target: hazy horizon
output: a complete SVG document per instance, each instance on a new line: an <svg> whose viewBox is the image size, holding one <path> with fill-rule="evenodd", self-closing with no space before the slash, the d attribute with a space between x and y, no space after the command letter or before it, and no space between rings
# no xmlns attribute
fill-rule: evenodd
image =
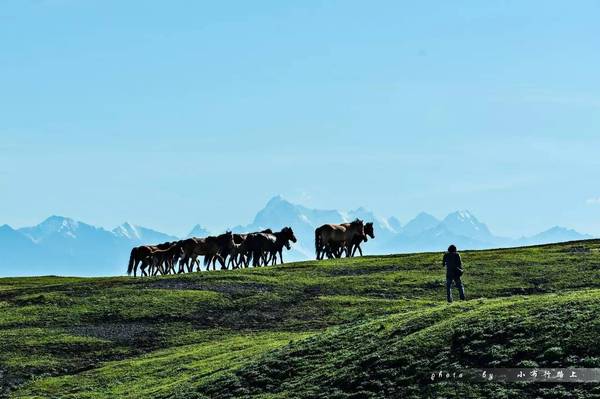
<svg viewBox="0 0 600 399"><path fill-rule="evenodd" d="M274 199L278 198L297 206L301 206L312 209L304 204L291 201L280 195L276 195L270 199L260 208L255 211L254 216L247 220L233 225L221 226L214 228L204 225L201 221L192 223L189 228L181 233L165 231L150 225L142 225L133 220L125 220L117 225L108 226L104 225L96 225L86 220L75 218L69 215L63 214L60 215L56 214L49 215L41 220L30 225L15 226L11 225L10 227L17 229L36 226L52 217L59 217L72 219L78 222L87 223L106 230L111 231L127 223L137 227L147 228L162 233L177 237L187 237L192 230L198 225L206 229L212 234L217 234L236 227L243 226L247 226L252 224L257 213L265 207ZM423 213L430 215L441 221L451 214L456 213L467 212L471 214L488 227L492 233L499 237L503 237L513 239L518 239L527 236L527 234L519 234L512 236L504 236L497 234L495 228L467 209L456 209L445 214L437 215L425 210L421 211L409 218L405 220L400 219L394 215L383 215L374 210L364 206L360 206L353 209L335 209L333 208L319 209L314 210L328 211L326 210L337 211L343 213L351 213L363 209L372 213L381 220L387 222L392 218L396 218L404 226ZM550 224L547 228L530 234L534 234L549 230L555 227L560 227L570 229L574 229L570 226L554 224ZM594 235L584 231L577 231L577 233ZM0 221L0 226L5 224ZM281 226L269 226L276 228ZM337 222L335 219L330 222Z"/></svg>
<svg viewBox="0 0 600 399"><path fill-rule="evenodd" d="M600 189L594 184L600 171L600 80L599 3L585 0L574 5L556 1L482 3L477 1L401 3L384 0L368 6L356 1L286 3L276 2L211 4L148 1L141 7L133 2L56 0L6 1L0 7L0 35L6 38L0 58L0 82L5 96L0 97L0 223L17 227L33 225L55 213L100 226L117 226L125 221L181 236L198 222L212 230L251 222L257 210L276 194L311 208L348 210L363 206L382 216L395 216L404 223L423 210L439 218L457 209L468 209L500 236L531 235L558 225L600 237Z"/></svg>

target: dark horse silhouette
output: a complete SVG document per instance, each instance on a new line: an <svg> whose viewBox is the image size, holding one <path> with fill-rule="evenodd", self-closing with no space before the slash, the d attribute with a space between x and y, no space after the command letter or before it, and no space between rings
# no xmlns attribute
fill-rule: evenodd
<svg viewBox="0 0 600 399"><path fill-rule="evenodd" d="M174 242L167 242L157 245L148 245L135 247L131 250L130 255L127 272L129 276L133 272L136 277L138 265L140 268L142 275L146 276L147 274L145 270L149 265L152 270L155 266L155 263L153 258L155 251L166 251L178 243ZM179 255L174 250L171 254L175 257Z"/></svg>
<svg viewBox="0 0 600 399"><path fill-rule="evenodd" d="M315 248L317 260L322 259L322 255L327 255L328 258L332 258L337 251L345 249L347 256L350 256L352 242L356 239L364 240L365 235L364 228L364 221L357 219L350 223L338 224L326 224L319 227L315 230Z"/></svg>
<svg viewBox="0 0 600 399"><path fill-rule="evenodd" d="M216 252L211 255L206 255L204 258L204 265L209 269L211 261L213 265L213 270L215 270L217 260L221 265L221 269L226 269L227 267L225 261L226 257L230 254L235 244L233 235L231 231L227 231L227 232L218 236L214 237L210 236L206 238L206 245L212 247L216 248Z"/></svg>
<svg viewBox="0 0 600 399"><path fill-rule="evenodd" d="M284 227L280 232L276 232L272 234L266 233L257 233L249 234L246 239L246 245L251 254L252 260L252 265L256 267L269 264L271 262L276 263L276 257L279 253L281 262L283 263L282 255L283 247L290 249L291 248L289 242L298 242L291 227Z"/></svg>
<svg viewBox="0 0 600 399"><path fill-rule="evenodd" d="M374 223L370 222L365 224L364 229L364 237L356 236L351 240L351 252L350 256L353 257L355 253L357 249L362 257L363 255L360 245L363 242L367 242L370 236L373 240L375 237L373 224Z"/></svg>

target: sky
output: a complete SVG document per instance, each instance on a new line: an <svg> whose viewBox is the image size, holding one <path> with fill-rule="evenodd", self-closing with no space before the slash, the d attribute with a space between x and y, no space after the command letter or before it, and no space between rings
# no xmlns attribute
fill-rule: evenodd
<svg viewBox="0 0 600 399"><path fill-rule="evenodd" d="M600 1L518 1L226 1L0 0L0 223L18 227L35 224L55 213L109 228L126 221L182 236L198 223L215 230L249 222L274 194L313 208L348 210L363 206L383 216L395 216L405 222L423 210L440 217L456 209L469 209L496 234L517 237L561 225L600 237L600 23Z"/></svg>

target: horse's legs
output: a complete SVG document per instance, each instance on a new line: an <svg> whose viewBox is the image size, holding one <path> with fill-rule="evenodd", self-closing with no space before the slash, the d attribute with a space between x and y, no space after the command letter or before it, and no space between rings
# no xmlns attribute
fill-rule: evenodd
<svg viewBox="0 0 600 399"><path fill-rule="evenodd" d="M283 263L282 252L284 250L281 250L283 249L279 250L280 263L283 264L284 262Z"/></svg>
<svg viewBox="0 0 600 399"><path fill-rule="evenodd" d="M359 253L361 257L362 255L362 249L360 248L360 244L356 244L356 247L354 247L354 252L353 250L352 255L353 257L355 253L358 248L358 253Z"/></svg>

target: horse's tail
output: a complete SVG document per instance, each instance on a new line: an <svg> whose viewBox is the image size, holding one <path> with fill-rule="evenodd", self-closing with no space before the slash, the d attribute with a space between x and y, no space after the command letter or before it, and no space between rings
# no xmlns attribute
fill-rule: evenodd
<svg viewBox="0 0 600 399"><path fill-rule="evenodd" d="M320 227L316 229L315 230L315 248L317 261L319 258L321 246L320 237L321 233L321 229Z"/></svg>
<svg viewBox="0 0 600 399"><path fill-rule="evenodd" d="M131 251L127 270L127 274L130 275L131 275L132 272L134 267L136 251L137 248L133 248Z"/></svg>

